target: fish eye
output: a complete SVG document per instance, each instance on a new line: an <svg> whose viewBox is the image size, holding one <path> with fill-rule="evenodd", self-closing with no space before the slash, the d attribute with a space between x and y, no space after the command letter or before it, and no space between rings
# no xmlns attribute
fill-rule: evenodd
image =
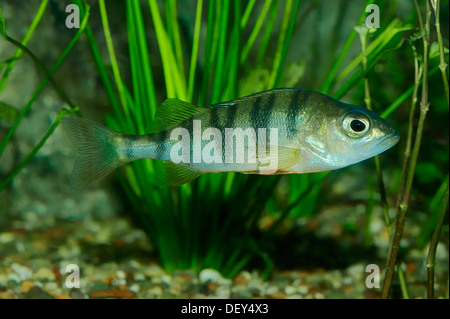
<svg viewBox="0 0 450 319"><path fill-rule="evenodd" d="M354 112L347 114L344 118L343 122L343 126L345 133L351 137L361 137L365 135L368 131L370 126L370 122L368 118L364 113L360 112Z"/></svg>
<svg viewBox="0 0 450 319"><path fill-rule="evenodd" d="M355 119L350 122L350 126L353 131L356 132L360 132L365 130L366 126L362 121Z"/></svg>

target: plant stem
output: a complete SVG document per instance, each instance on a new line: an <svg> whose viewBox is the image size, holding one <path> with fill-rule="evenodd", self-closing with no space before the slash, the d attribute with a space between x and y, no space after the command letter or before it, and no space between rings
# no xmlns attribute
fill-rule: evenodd
<svg viewBox="0 0 450 319"><path fill-rule="evenodd" d="M433 9L435 17L435 25L436 29L439 48L439 52L440 62L439 67L441 71L442 77L444 84L444 88L446 95L447 104L449 107L449 86L446 69L448 65L445 61L444 47L442 37L440 26L440 21L439 17L440 9L440 0L430 0L433 7Z"/></svg>
<svg viewBox="0 0 450 319"><path fill-rule="evenodd" d="M125 91L123 83L121 79L120 73L115 53L109 26L108 18L107 14L104 0L99 0L99 6L103 28L105 36L106 43L110 59L111 65L118 91L120 100L121 100L122 106L126 117L130 117L129 110L127 105L127 101L125 95Z"/></svg>
<svg viewBox="0 0 450 319"><path fill-rule="evenodd" d="M412 48L414 56L414 64L415 70L414 75L415 77L411 102L409 116L408 130L402 170L402 174L398 196L397 198L396 209L398 209L400 205L402 199L401 197L404 191L407 173L408 166L411 153L411 148L413 137L414 119L414 115L418 98L418 92L421 81L422 71L422 66L419 61L416 48L413 42L412 44Z"/></svg>
<svg viewBox="0 0 450 319"><path fill-rule="evenodd" d="M40 5L36 14L33 20L24 37L21 42L22 46L26 46L29 40L33 34L43 15L48 4L48 0L43 0ZM5 70L2 75L0 82L0 92L1 92L8 78L9 73L10 73L17 61L21 57L23 50L19 47L18 47L12 59L7 65ZM6 30L2 30L2 34L6 37ZM2 17L1 12L1 7L0 10L0 17Z"/></svg>
<svg viewBox="0 0 450 319"><path fill-rule="evenodd" d="M272 0L266 0L256 22L248 40L242 49L240 63L243 64L247 61L248 56L250 52L262 27L268 12L271 6L272 2Z"/></svg>
<svg viewBox="0 0 450 319"><path fill-rule="evenodd" d="M188 88L188 92L187 99L188 97L188 102L192 102L193 96L194 91L195 77L197 62L199 44L200 38L202 10L203 4L203 0L198 0L197 5L196 16L194 30L194 34L192 48L190 67L189 72Z"/></svg>
<svg viewBox="0 0 450 319"><path fill-rule="evenodd" d="M399 268L398 266L398 271L400 286L402 293L404 299L409 299L409 295L408 291L404 274L403 268L403 264L401 264Z"/></svg>
<svg viewBox="0 0 450 319"><path fill-rule="evenodd" d="M428 276L427 283L427 295L428 299L434 299L434 279L435 259L436 255L437 247L439 243L439 239L441 234L442 227L446 213L449 197L449 180L447 176L446 184L447 183L445 193L442 199L441 208L439 214L438 220L435 227L430 244L427 260L427 272Z"/></svg>
<svg viewBox="0 0 450 319"><path fill-rule="evenodd" d="M268 88L276 88L280 79L283 66L292 35L295 23L300 5L300 0L296 0L292 3L295 0L287 0L285 5L285 9L281 29L280 36L278 40L278 44L274 60L272 72L270 76Z"/></svg>
<svg viewBox="0 0 450 319"><path fill-rule="evenodd" d="M383 287L382 298L385 299L388 297L389 290L395 268L397 256L404 227L414 178L416 166L421 144L423 130L426 117L429 107L428 96L429 58L430 44L429 40L430 30L430 21L431 11L429 2L426 0L426 21L424 26L421 22L421 28L424 32L423 43L423 65L422 96L419 121L409 168L404 191L401 197L402 199L400 205L393 241L390 254L388 261L388 266ZM419 17L421 13L416 0L415 3Z"/></svg>

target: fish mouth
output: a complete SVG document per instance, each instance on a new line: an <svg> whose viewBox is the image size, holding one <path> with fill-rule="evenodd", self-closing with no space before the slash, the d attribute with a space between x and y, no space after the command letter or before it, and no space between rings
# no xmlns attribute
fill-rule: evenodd
<svg viewBox="0 0 450 319"><path fill-rule="evenodd" d="M389 134L386 136L380 139L378 143L376 143L380 146L385 147L385 149L388 149L392 147L398 143L400 139L400 137L398 133L393 133L395 134Z"/></svg>

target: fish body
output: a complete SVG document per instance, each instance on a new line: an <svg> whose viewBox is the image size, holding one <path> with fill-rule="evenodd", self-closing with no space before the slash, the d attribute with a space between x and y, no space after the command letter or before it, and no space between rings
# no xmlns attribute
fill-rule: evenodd
<svg viewBox="0 0 450 319"><path fill-rule="evenodd" d="M158 111L147 135L129 135L113 131L89 120L70 116L63 118L63 124L69 137L78 149L79 156L75 164L72 180L73 187L83 187L102 177L115 168L133 160L147 158L164 161L161 184L176 185L183 184L204 173L233 172L265 174L284 174L318 172L341 168L374 156L390 148L399 141L399 133L393 125L367 109L341 102L318 92L298 88L286 89L273 89L237 99L212 105L210 109L174 99L167 99Z"/></svg>

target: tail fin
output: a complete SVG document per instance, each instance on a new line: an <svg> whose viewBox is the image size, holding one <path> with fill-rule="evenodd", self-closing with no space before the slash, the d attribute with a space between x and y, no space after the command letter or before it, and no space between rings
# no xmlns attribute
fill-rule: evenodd
<svg viewBox="0 0 450 319"><path fill-rule="evenodd" d="M128 161L120 158L117 152L118 150L117 146L120 141L122 133L116 132L92 121L83 118L72 116L65 116L62 120L63 127L72 143L77 147L78 153L74 166L71 178L70 183L73 188L82 188L105 176L114 169Z"/></svg>

